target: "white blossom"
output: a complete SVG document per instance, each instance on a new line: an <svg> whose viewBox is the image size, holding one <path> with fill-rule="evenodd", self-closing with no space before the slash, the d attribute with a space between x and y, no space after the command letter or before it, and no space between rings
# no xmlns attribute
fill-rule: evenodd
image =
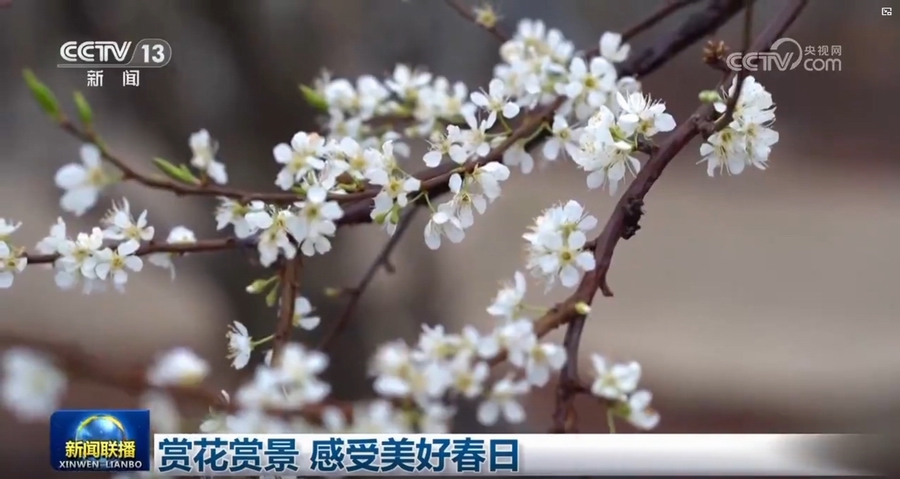
<svg viewBox="0 0 900 479"><path fill-rule="evenodd" d="M516 271L514 275L514 282L506 284L499 290L492 303L486 310L491 315L510 322L519 319L524 307L523 302L527 287L526 279L523 273Z"/></svg>
<svg viewBox="0 0 900 479"><path fill-rule="evenodd" d="M556 87L557 93L564 95L573 100L575 114L578 119L586 119L593 111L606 104L609 94L616 88L616 74L615 69L609 61L602 57L595 57L587 63L581 57L575 57L569 65L567 81L558 83Z"/></svg>
<svg viewBox="0 0 900 479"><path fill-rule="evenodd" d="M243 369L248 363L254 348L253 340L244 324L238 321L234 321L226 334L228 351L227 358L232 361L231 366L235 369Z"/></svg>
<svg viewBox="0 0 900 479"><path fill-rule="evenodd" d="M63 218L58 217L56 223L49 229L49 235L41 239L36 245L36 251L41 254L54 254L61 253L61 250L69 239L67 235L67 226Z"/></svg>
<svg viewBox="0 0 900 479"><path fill-rule="evenodd" d="M531 385L538 387L545 386L549 381L552 373L560 370L564 365L567 358L566 351L561 345L553 343L536 343L530 348L525 365L526 379Z"/></svg>
<svg viewBox="0 0 900 479"><path fill-rule="evenodd" d="M486 156L491 150L491 143L488 134L488 130L494 125L495 119L489 117L479 120L476 116L474 111L467 110L462 113L468 129L460 131L459 148L450 148L450 153L451 159L457 163L461 164L474 155L480 157Z"/></svg>
<svg viewBox="0 0 900 479"><path fill-rule="evenodd" d="M616 96L620 111L617 121L618 126L629 136L636 134L649 138L660 132L667 132L675 129L675 122L673 117L665 111L665 104L654 100L638 92L632 93L626 97L617 91Z"/></svg>
<svg viewBox="0 0 900 479"><path fill-rule="evenodd" d="M282 143L274 147L273 152L276 162L284 166L277 176L275 184L284 190L288 190L300 182L307 173L324 168L325 163L322 158L325 154L325 138L315 133L298 132L292 138L290 144Z"/></svg>
<svg viewBox="0 0 900 479"><path fill-rule="evenodd" d="M715 176L716 171L726 170L728 174L735 175L742 173L748 162L748 158L746 154L743 135L732 129L727 127L722 130L714 133L708 137L706 142L700 146L701 162L707 162L707 172L710 177Z"/></svg>
<svg viewBox="0 0 900 479"><path fill-rule="evenodd" d="M490 81L488 91L484 92L480 91L472 92L470 96L471 102L489 112L487 123L492 124L496 121L498 113L504 117L510 119L519 114L520 108L517 104L511 101L506 87L502 79L495 78Z"/></svg>
<svg viewBox="0 0 900 479"><path fill-rule="evenodd" d="M210 369L208 363L186 347L176 347L162 354L147 371L147 379L150 384L158 387L177 386L193 386L199 384L207 375Z"/></svg>
<svg viewBox="0 0 900 479"><path fill-rule="evenodd" d="M217 142L213 140L206 128L192 134L189 139L189 143L192 153L192 157L190 161L191 166L202 172L219 185L228 183L228 176L226 170L225 165L216 159L218 148Z"/></svg>
<svg viewBox="0 0 900 479"><path fill-rule="evenodd" d="M143 267L143 262L141 258L135 255L138 249L137 242L127 241L118 245L115 249L109 248L105 248L100 250L95 253L97 263L94 270L98 279L105 280L110 277L116 287L121 289L128 280L128 270L135 272L140 272Z"/></svg>
<svg viewBox="0 0 900 479"><path fill-rule="evenodd" d="M452 376L452 382L454 390L467 399L472 399L482 394L484 383L488 378L490 371L488 364L482 361L473 362L473 357L469 354L457 354L449 365Z"/></svg>
<svg viewBox="0 0 900 479"><path fill-rule="evenodd" d="M444 134L439 131L433 132L430 138L430 150L422 158L427 167L437 167L445 156L449 156L452 148L456 147L461 148L454 140L454 138L460 138L459 127L455 125L447 125L448 134ZM456 154L458 159L461 154Z"/></svg>
<svg viewBox="0 0 900 479"><path fill-rule="evenodd" d="M248 217L254 217L253 221L260 225L269 224L260 234L257 243L260 263L267 267L275 263L282 252L285 258L291 259L296 256L296 247L288 235L290 226L295 224L296 220L294 213L287 209L281 209L270 215L266 212L258 212L254 214L248 214Z"/></svg>
<svg viewBox="0 0 900 479"><path fill-rule="evenodd" d="M180 245L193 244L197 242L197 238L193 231L183 226L175 226L170 232L167 238L166 243L170 245ZM178 253L165 252L149 254L146 260L156 266L169 270L171 274L171 278L175 279L175 267L172 260Z"/></svg>
<svg viewBox="0 0 900 479"><path fill-rule="evenodd" d="M767 169L772 147L779 141L779 133L771 128L775 115L775 107L770 93L750 75L744 79L734 111L732 121L721 130L710 135L700 148L702 158L699 162L706 162L708 176L714 176L716 172L724 170L730 175L739 175L749 164L761 170ZM724 114L727 108L728 97L733 96L737 87L735 78L728 92L722 102L717 102L714 106L718 113Z"/></svg>
<svg viewBox="0 0 900 479"><path fill-rule="evenodd" d="M264 229L271 225L272 218L266 211L266 204L260 201L252 201L246 205L231 199L222 197L224 198L219 198L219 204L216 209L215 216L217 230L221 230L230 225L233 227L235 234L238 238L243 239L250 237L261 229Z"/></svg>
<svg viewBox="0 0 900 479"><path fill-rule="evenodd" d="M438 206L427 223L424 230L424 236L426 244L430 249L435 250L441 246L442 241L442 237L446 236L452 243L459 243L464 239L465 235L464 229L459 219L454 216L453 211L453 205L449 203L444 203Z"/></svg>
<svg viewBox="0 0 900 479"><path fill-rule="evenodd" d="M278 365L265 367L257 371L257 380L263 387L274 387L283 391L285 404L289 406L300 406L311 403L317 403L326 397L330 391L330 386L319 379L318 375L323 372L328 365L328 357L321 352L308 350L303 346L297 343L288 343L281 352Z"/></svg>
<svg viewBox="0 0 900 479"><path fill-rule="evenodd" d="M476 188L470 188L475 182L467 176L465 180L459 173L454 173L449 180L450 192L454 195L449 202L452 206L453 215L459 219L460 224L464 229L470 227L474 224L475 213L483 214L487 207L488 199Z"/></svg>
<svg viewBox="0 0 900 479"><path fill-rule="evenodd" d="M15 251L4 241L0 241L0 289L7 289L13 286L14 279L16 274L22 272L25 268L27 264L27 258L20 255Z"/></svg>
<svg viewBox="0 0 900 479"><path fill-rule="evenodd" d="M508 376L495 383L487 399L480 404L477 411L477 419L483 425L488 426L496 424L501 415L508 422L514 424L521 423L525 418L525 411L523 407L518 401L518 397L528 393L531 387L524 381L515 381Z"/></svg>
<svg viewBox="0 0 900 479"><path fill-rule="evenodd" d="M104 231L104 237L112 240L132 242L139 246L141 242L151 241L154 238L155 230L153 226L148 226L146 209L141 213L136 220L132 215L129 202L124 198L120 204L114 204L114 206L101 221L106 227Z"/></svg>
<svg viewBox="0 0 900 479"><path fill-rule="evenodd" d="M571 127L566 119L564 115L556 115L551 126L551 137L544 143L542 151L544 157L548 160L552 161L557 159L561 150L572 159L578 150L578 138L580 131Z"/></svg>
<svg viewBox="0 0 900 479"><path fill-rule="evenodd" d="M471 180L473 184L472 187L476 187L491 203L501 195L501 190L500 183L507 180L510 175L510 170L504 165L498 162L493 162L474 168L470 175L468 175L467 180Z"/></svg>
<svg viewBox="0 0 900 479"><path fill-rule="evenodd" d="M0 388L4 405L17 417L26 421L35 421L48 420L51 414L59 408L61 399L67 388L67 378L44 354L25 348L17 347L5 351L2 359L4 374L3 382Z"/></svg>
<svg viewBox="0 0 900 479"><path fill-rule="evenodd" d="M519 166L523 174L530 174L534 167L534 159L530 153L525 148L526 143L524 140L520 140L509 147L503 154L503 163L508 166Z"/></svg>
<svg viewBox="0 0 900 479"><path fill-rule="evenodd" d="M385 85L398 96L405 101L415 101L418 97L418 91L432 80L432 75L424 71L418 71L411 69L408 65L397 64L394 70L392 77L385 81Z"/></svg>
<svg viewBox="0 0 900 479"><path fill-rule="evenodd" d="M4 218L0 218L0 241L4 241L8 239L11 234L15 232L21 227L22 223L20 222L10 222Z"/></svg>
<svg viewBox="0 0 900 479"><path fill-rule="evenodd" d="M640 162L632 156L633 147L629 142L613 139L609 129L612 112L604 106L598 115L592 118L597 120L585 128L579 140L580 149L575 153L573 160L580 168L589 173L587 180L587 186L592 189L608 185L611 196L616 193L620 182L624 179L626 172L631 171L635 176L640 170Z"/></svg>
<svg viewBox="0 0 900 479"><path fill-rule="evenodd" d="M311 256L317 253L324 254L331 250L331 243L329 238L335 234L337 227L335 222L343 216L343 211L337 201L327 201L327 191L319 186L313 186L307 190L305 201L294 203L298 213L286 219L286 225L288 230L300 244L300 248L304 255Z"/></svg>
<svg viewBox="0 0 900 479"><path fill-rule="evenodd" d="M57 285L63 289L68 289L74 286L79 279L84 280L83 292L90 293L100 282L96 273L96 269L99 260L97 254L103 247L104 234L100 228L94 227L90 233L78 233L74 241L66 241L58 245L58 251L60 256L55 263L57 270L54 278Z"/></svg>
<svg viewBox="0 0 900 479"><path fill-rule="evenodd" d="M156 391L147 391L141 397L139 401L141 409L146 409L150 411L150 425L154 434L175 434L181 432L182 419L176 403L172 397L167 394Z"/></svg>
<svg viewBox="0 0 900 479"><path fill-rule="evenodd" d="M655 428L658 424L660 420L659 414L651 407L652 395L649 391L641 390L632 394L627 400L628 410L628 415L626 419L635 427L642 430L649 430Z"/></svg>
<svg viewBox="0 0 900 479"><path fill-rule="evenodd" d="M611 62L616 63L624 61L627 57L630 51L630 45L622 43L622 37L620 34L612 32L605 32L601 37L599 43L599 50L602 57Z"/></svg>
<svg viewBox="0 0 900 479"><path fill-rule="evenodd" d="M622 400L637 388L641 374L641 366L636 362L631 362L620 364L609 365L607 360L600 355L594 354L591 358L592 363L596 377L591 387L591 392L596 396L612 400Z"/></svg>
<svg viewBox="0 0 900 479"><path fill-rule="evenodd" d="M571 288L577 285L580 278L579 271L592 271L596 265L593 254L585 249L587 242L585 234L581 231L574 231L567 235L548 233L533 236L529 248L529 256L527 266L532 272L545 278L548 288L558 279L564 287Z"/></svg>
<svg viewBox="0 0 900 479"><path fill-rule="evenodd" d="M81 163L69 163L60 168L55 175L55 185L65 191L60 200L60 205L63 210L81 216L95 204L102 189L109 183L110 179L102 167L102 158L100 149L94 144L85 144L80 148Z"/></svg>
<svg viewBox="0 0 900 479"><path fill-rule="evenodd" d="M295 300L294 304L293 325L308 331L315 329L321 323L321 318L317 316L312 315L314 309L308 299L299 295Z"/></svg>

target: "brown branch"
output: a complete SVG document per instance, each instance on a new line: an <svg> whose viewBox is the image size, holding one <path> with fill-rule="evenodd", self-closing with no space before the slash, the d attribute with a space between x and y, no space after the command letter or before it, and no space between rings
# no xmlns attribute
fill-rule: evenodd
<svg viewBox="0 0 900 479"><path fill-rule="evenodd" d="M585 275L575 292L536 321L535 331L539 338L568 323L565 345L570 354L560 382L566 389L562 405L557 405L557 430L572 430L574 410L571 406L572 398L587 388L577 379L577 351L585 319L576 306L580 303L591 304L598 288L608 297L613 294L606 283L606 276L618 238L628 238L636 228L635 204L639 212L644 197L672 158L700 131L700 123L711 117L713 109L707 104L680 126L664 144L654 151L647 163L620 200L600 235L591 242L597 262L595 270ZM658 43L623 65L620 75L645 75L655 70L686 47L723 24L740 9L741 0L713 0L705 10L690 17L681 27ZM80 350L37 340L1 335L0 343L35 347L53 353L66 370L76 375L133 393L153 389L146 381L145 368L120 368ZM501 160L503 151L520 139L532 137L563 101L560 97L555 103L525 119L507 141L476 165ZM761 34L753 48L759 51L767 50L796 18L807 2L803 0L793 0L790 6ZM221 404L219 392L198 388L166 388L177 400L215 406L226 412L236 412L236 404ZM294 261L287 261L284 266L281 280L289 285L282 290L282 303L290 306L281 310L279 324L293 325L293 302L296 292ZM330 402L293 411L268 410L275 416L302 415L313 421L319 421L324 406L337 406L350 415L351 407L347 403ZM422 174L432 194L442 194L447 190L446 180L456 165L445 165L431 170L431 175ZM345 213L343 224L366 222L371 205L369 198L352 203ZM201 251L201 244L212 245L210 241L191 245L148 245L140 250L141 254L166 251L173 252ZM30 263L50 263L56 258L51 255L30 255ZM505 355L500 355L490 361L491 366L505 361ZM529 143L529 148L537 144L539 138ZM401 224L394 236L399 236ZM225 244L235 239L224 239Z"/></svg>
<svg viewBox="0 0 900 479"><path fill-rule="evenodd" d="M685 7L697 2L699 0L675 0L668 1L660 8L634 25L626 29L622 33L622 41L625 42L635 37L639 34L651 28L671 15ZM585 56L590 58L599 55L599 45L586 52Z"/></svg>
<svg viewBox="0 0 900 479"><path fill-rule="evenodd" d="M169 253L178 254L219 251L244 247L252 247L256 242L250 239L244 240L233 237L226 238L203 240L192 243L159 243L151 242L140 247L135 253L136 256L143 256L155 253ZM57 254L30 254L26 253L22 257L26 258L29 265L36 264L48 264L53 263L61 256Z"/></svg>
<svg viewBox="0 0 900 479"><path fill-rule="evenodd" d="M689 46L717 29L725 23L741 9L743 0L711 0L705 9L692 15L678 28L665 36L654 45L641 52L619 65L619 75L640 77L652 73ZM532 150L550 134L543 128L545 122L551 122L555 112L565 101L565 97L558 97L556 101L548 106L525 115L508 139L493 149L487 156L466 164L463 169L468 172L488 163L501 161L504 153L518 141L524 139L531 139L526 146L526 150ZM460 167L454 163L446 163L413 175L422 181L421 190L432 198L449 192L448 180L453 173L458 172ZM370 198L345 205L343 217L338 221L339 226L371 222L370 212L374 203ZM374 198L375 192L366 192L359 195L371 194Z"/></svg>
<svg viewBox="0 0 900 479"><path fill-rule="evenodd" d="M180 196L211 196L231 198L244 202L258 200L276 204L289 204L302 200L302 196L295 193L262 193L229 188L205 182L196 185L178 182L140 172L134 168L126 161L112 154L94 133L79 128L66 118L59 120L59 125L62 130L74 137L84 142L94 144L100 149L101 157L121 172L123 180L132 181L152 189L168 191ZM360 195L355 193L340 195L330 195L330 199L341 202L348 202L368 198L368 195Z"/></svg>
<svg viewBox="0 0 900 479"><path fill-rule="evenodd" d="M389 272L393 269L389 261L390 256L413 221L417 208L413 208L407 211L400 220L394 233L370 265L356 286L348 291L350 298L342 314L338 318L330 330L325 334L318 347L319 351L325 351L333 345L334 341L346 328L359 305L361 298L375 277L376 273L382 268Z"/></svg>
<svg viewBox="0 0 900 479"><path fill-rule="evenodd" d="M299 286L298 276L302 267L302 253L298 252L295 258L283 260L279 274L280 294L278 319L273 340L272 364L277 364L280 360L280 354L284 347L290 340L294 326L293 322L295 310L295 302Z"/></svg>
<svg viewBox="0 0 900 479"><path fill-rule="evenodd" d="M149 383L147 377L147 365L142 364L126 365L116 362L111 362L106 358L91 353L76 346L40 339L23 337L4 332L0 337L0 345L14 347L21 346L43 351L52 357L56 365L71 375L93 383L118 389L134 397L151 390L164 391L180 404L188 404L206 407L211 406L222 412L235 413L240 410L239 404L225 402L219 390L201 385L194 387L158 387ZM340 408L348 417L352 412L352 404L339 401L329 401L320 404L310 405L298 410L289 410L270 409L266 412L276 417L301 416L315 423L320 423L323 411L328 407Z"/></svg>
<svg viewBox="0 0 900 479"><path fill-rule="evenodd" d="M651 28L674 13L683 8L697 2L699 0L669 0L655 12L642 21L623 31L622 36L623 41L629 40L641 33Z"/></svg>
<svg viewBox="0 0 900 479"><path fill-rule="evenodd" d="M511 37L497 25L488 26L478 21L478 19L473 9L464 4L461 0L445 0L445 3L458 13L460 16L482 28L491 34L501 42L507 42Z"/></svg>
<svg viewBox="0 0 900 479"><path fill-rule="evenodd" d="M726 105L726 109L721 117L714 124L714 132L725 128L733 120L733 116L740 96L743 84L750 71L746 68L741 68L738 72L735 82L734 92L730 96ZM745 58L749 52L752 35L753 10L754 0L746 0L745 20L743 27L743 35L742 58ZM726 82L725 86L726 92L728 87Z"/></svg>
<svg viewBox="0 0 900 479"><path fill-rule="evenodd" d="M568 358L559 380L556 409L554 416L554 432L572 432L574 428L574 397L581 389L574 386L580 384L577 367L578 357L578 347L586 318L575 311L574 305L580 302L591 304L598 289L607 297L614 295L607 282L607 276L615 248L620 238L629 238L629 227L634 228L641 212L635 217L634 204L642 205L645 197L671 160L696 136L701 132L701 124L709 119L714 112L713 106L707 104L699 108L688 121L679 126L670 137L648 161L620 199L597 240L594 255L597 268L584 275L577 289L560 310L570 312L559 318L555 312L548 321L568 323L565 342ZM796 19L808 0L794 0L784 8L757 39L750 50L760 52L768 50Z"/></svg>

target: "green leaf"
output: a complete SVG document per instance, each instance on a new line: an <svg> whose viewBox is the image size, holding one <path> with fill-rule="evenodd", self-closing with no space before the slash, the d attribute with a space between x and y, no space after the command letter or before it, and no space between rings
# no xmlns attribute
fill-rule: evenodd
<svg viewBox="0 0 900 479"><path fill-rule="evenodd" d="M91 107L82 93L76 90L73 95L78 115L80 120L87 128L91 128L93 124L93 113Z"/></svg>
<svg viewBox="0 0 900 479"><path fill-rule="evenodd" d="M265 298L267 306L272 307L278 302L279 296L280 291L278 287L273 287L266 296ZM276 283L275 282L276 286L280 283Z"/></svg>
<svg viewBox="0 0 900 479"><path fill-rule="evenodd" d="M246 291L251 294L258 294L264 291L272 285L277 282L279 277L276 274L268 278L261 278L254 281L249 285L247 286Z"/></svg>
<svg viewBox="0 0 900 479"><path fill-rule="evenodd" d="M162 158L154 158L153 162L156 167L168 177L177 181L188 184L198 184L199 180L183 165L177 166Z"/></svg>
<svg viewBox="0 0 900 479"><path fill-rule="evenodd" d="M25 69L23 72L23 76L30 91L44 111L56 119L60 119L62 116L58 101L52 91L43 83L37 78L31 70Z"/></svg>
<svg viewBox="0 0 900 479"><path fill-rule="evenodd" d="M309 105L316 109L321 110L327 110L328 105L324 97L321 95L314 89L305 85L301 84L299 87L305 99Z"/></svg>

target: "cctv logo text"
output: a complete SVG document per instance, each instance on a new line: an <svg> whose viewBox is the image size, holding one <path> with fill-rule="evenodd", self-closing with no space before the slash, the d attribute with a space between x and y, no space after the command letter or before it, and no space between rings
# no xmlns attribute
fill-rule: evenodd
<svg viewBox="0 0 900 479"><path fill-rule="evenodd" d="M132 45L131 41L122 42L108 41L88 41L84 42L68 41L63 44L60 48L60 57L66 62L101 66L105 64L126 64L130 59L129 53Z"/></svg>
<svg viewBox="0 0 900 479"><path fill-rule="evenodd" d="M826 58L808 55L804 56L804 48L797 42L790 38L783 38L773 43L770 52L753 52L745 55L740 52L731 53L725 57L726 66L731 70L736 71L746 70L751 72L764 71L787 71L796 69L802 65L803 70L816 72L829 71L841 71L842 65L840 58ZM796 52L791 51L777 52L778 47L785 44L796 46Z"/></svg>

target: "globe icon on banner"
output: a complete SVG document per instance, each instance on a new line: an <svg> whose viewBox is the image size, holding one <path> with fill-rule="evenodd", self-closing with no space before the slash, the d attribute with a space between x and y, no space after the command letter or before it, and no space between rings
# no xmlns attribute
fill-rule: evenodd
<svg viewBox="0 0 900 479"><path fill-rule="evenodd" d="M109 415L94 415L85 419L80 423L75 432L75 440L80 441L113 441L120 442L128 439L127 434L123 425L116 417ZM106 458L94 457L89 458L105 463Z"/></svg>

